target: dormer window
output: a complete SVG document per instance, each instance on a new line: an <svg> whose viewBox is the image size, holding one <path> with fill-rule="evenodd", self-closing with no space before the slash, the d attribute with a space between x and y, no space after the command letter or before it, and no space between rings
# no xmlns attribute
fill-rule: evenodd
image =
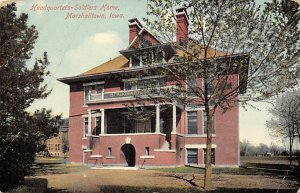
<svg viewBox="0 0 300 193"><path fill-rule="evenodd" d="M141 59L140 55L136 54L132 54L134 55L130 56L130 60L131 64L132 67L136 67L141 65Z"/></svg>
<svg viewBox="0 0 300 193"><path fill-rule="evenodd" d="M131 48L126 50L120 51L120 53L126 57L129 61L129 67L136 67L145 66L153 64L163 64L175 55L175 51L171 44L160 44L158 45L150 45L146 47L140 47L136 49Z"/></svg>

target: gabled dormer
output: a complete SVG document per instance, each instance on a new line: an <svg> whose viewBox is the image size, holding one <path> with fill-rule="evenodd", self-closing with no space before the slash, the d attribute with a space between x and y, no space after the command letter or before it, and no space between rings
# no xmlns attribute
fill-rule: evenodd
<svg viewBox="0 0 300 193"><path fill-rule="evenodd" d="M129 46L124 50L119 52L128 59L129 63L129 68L135 67L139 67L166 63L175 53L175 51L170 44L163 44L153 35L146 29L142 25L138 20L139 19L134 18L134 19L129 20Z"/></svg>

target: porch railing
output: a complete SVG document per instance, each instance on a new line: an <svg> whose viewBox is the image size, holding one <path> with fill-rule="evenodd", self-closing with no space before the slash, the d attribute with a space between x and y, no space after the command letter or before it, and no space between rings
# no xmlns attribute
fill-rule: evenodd
<svg viewBox="0 0 300 193"><path fill-rule="evenodd" d="M155 89L143 89L133 90L123 91L111 92L95 93L91 93L87 100L87 102L99 101L104 100L114 99L125 98L131 98L139 96L139 97L143 96L152 95L160 95L162 89L168 89L173 87L171 86L166 86L161 88Z"/></svg>

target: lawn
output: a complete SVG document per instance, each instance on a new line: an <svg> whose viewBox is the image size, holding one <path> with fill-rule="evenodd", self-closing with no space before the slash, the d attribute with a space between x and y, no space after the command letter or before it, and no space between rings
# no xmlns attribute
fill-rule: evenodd
<svg viewBox="0 0 300 193"><path fill-rule="evenodd" d="M69 164L60 160L44 160L37 160L32 169L32 175L27 178L23 185L9 192L19 193L44 192L85 192L114 193L165 193L169 192L180 193L192 193L196 192L219 193L276 193L280 184L280 189L279 193L296 193L299 186L299 182L291 176L287 177L282 183L284 173L258 169L249 169L244 167L240 168L213 168L213 183L214 189L210 191L203 191L204 170L201 168L186 167L168 168L157 168L133 170L125 170L91 169L85 166ZM195 176L194 185L182 179L176 178L177 176L187 179L191 179L193 175ZM267 162L263 161L264 165Z"/></svg>

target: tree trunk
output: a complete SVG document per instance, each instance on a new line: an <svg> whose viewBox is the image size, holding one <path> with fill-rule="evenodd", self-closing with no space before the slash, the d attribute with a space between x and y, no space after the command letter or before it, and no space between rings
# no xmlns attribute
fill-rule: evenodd
<svg viewBox="0 0 300 193"><path fill-rule="evenodd" d="M208 107L204 109L206 110L207 116L207 139L206 156L205 168L204 185L204 189L207 190L212 189L212 172L211 157L212 133L212 114Z"/></svg>
<svg viewBox="0 0 300 193"><path fill-rule="evenodd" d="M292 152L293 140L291 136L289 142L290 140L290 144L288 145L290 145L289 150L289 161L290 161L289 165L291 168L292 162Z"/></svg>

